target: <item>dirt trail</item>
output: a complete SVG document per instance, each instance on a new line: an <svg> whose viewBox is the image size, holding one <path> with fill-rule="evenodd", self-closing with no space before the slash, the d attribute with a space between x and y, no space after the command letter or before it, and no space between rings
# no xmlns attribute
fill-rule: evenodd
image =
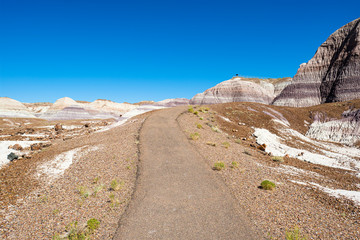
<svg viewBox="0 0 360 240"><path fill-rule="evenodd" d="M140 133L140 159L139 176L136 191L127 211L121 220L114 239L261 239L252 229L251 224L238 207L237 203L225 185L213 172L189 142L179 127L176 119L186 108L180 107L155 112L146 120Z"/></svg>

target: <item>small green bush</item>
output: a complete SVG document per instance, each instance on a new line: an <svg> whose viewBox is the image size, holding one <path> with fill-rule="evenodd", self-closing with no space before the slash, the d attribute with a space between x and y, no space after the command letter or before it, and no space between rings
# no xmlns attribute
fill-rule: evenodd
<svg viewBox="0 0 360 240"><path fill-rule="evenodd" d="M86 187L84 186L80 186L78 189L78 191L80 195L82 198L86 198L90 196L91 194L90 190Z"/></svg>
<svg viewBox="0 0 360 240"><path fill-rule="evenodd" d="M261 182L261 188L265 190L271 190L275 189L276 186L274 185L276 184L268 180L265 180Z"/></svg>
<svg viewBox="0 0 360 240"><path fill-rule="evenodd" d="M238 168L238 162L234 161L232 161L231 166L231 168Z"/></svg>
<svg viewBox="0 0 360 240"><path fill-rule="evenodd" d="M200 134L196 132L195 133L191 133L190 135L190 139L194 140L198 140L200 136Z"/></svg>
<svg viewBox="0 0 360 240"><path fill-rule="evenodd" d="M198 129L202 129L203 128L201 124L197 123L196 125Z"/></svg>
<svg viewBox="0 0 360 240"><path fill-rule="evenodd" d="M294 228L289 231L286 231L285 236L286 240L305 240L308 239L304 236L302 236L301 232L299 227L295 226Z"/></svg>
<svg viewBox="0 0 360 240"><path fill-rule="evenodd" d="M194 113L194 110L192 106L189 106L188 111L190 113Z"/></svg>
<svg viewBox="0 0 360 240"><path fill-rule="evenodd" d="M88 220L87 223L87 227L90 233L94 232L99 227L100 223L97 219L93 218L92 218Z"/></svg>
<svg viewBox="0 0 360 240"><path fill-rule="evenodd" d="M230 147L230 143L228 142L224 142L222 143L223 147L227 148L226 149Z"/></svg>
<svg viewBox="0 0 360 240"><path fill-rule="evenodd" d="M111 205L111 207L115 207L119 205L119 203L120 205L119 200L115 199L115 195L114 194L110 194L109 197Z"/></svg>
<svg viewBox="0 0 360 240"><path fill-rule="evenodd" d="M200 113L197 111L195 111L194 114L197 115Z"/></svg>
<svg viewBox="0 0 360 240"><path fill-rule="evenodd" d="M118 182L115 178L113 181L112 179L110 186L110 190L115 191L117 191L121 189L122 185L124 185L124 182Z"/></svg>
<svg viewBox="0 0 360 240"><path fill-rule="evenodd" d="M215 132L219 132L217 133L221 132L219 128L216 126L212 126L211 129Z"/></svg>
<svg viewBox="0 0 360 240"><path fill-rule="evenodd" d="M225 165L224 162L219 161L219 162L214 163L213 171L214 170L219 171L223 169L224 167L225 169Z"/></svg>
<svg viewBox="0 0 360 240"><path fill-rule="evenodd" d="M198 118L201 120L203 120L203 117Z"/></svg>

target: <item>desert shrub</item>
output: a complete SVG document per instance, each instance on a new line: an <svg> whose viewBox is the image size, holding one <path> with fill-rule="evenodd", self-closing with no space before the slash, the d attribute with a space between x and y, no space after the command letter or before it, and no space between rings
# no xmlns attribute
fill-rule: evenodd
<svg viewBox="0 0 360 240"><path fill-rule="evenodd" d="M219 132L217 133L221 132L219 128L216 126L212 126L211 129L215 132Z"/></svg>
<svg viewBox="0 0 360 240"><path fill-rule="evenodd" d="M275 189L276 186L274 185L276 184L268 180L265 180L261 182L261 188L265 190L271 190Z"/></svg>
<svg viewBox="0 0 360 240"><path fill-rule="evenodd" d="M197 123L196 125L198 129L202 129L203 127L201 124Z"/></svg>
<svg viewBox="0 0 360 240"><path fill-rule="evenodd" d="M219 171L223 169L224 167L225 169L225 165L224 162L219 161L215 163L214 162L213 170L215 170Z"/></svg>
<svg viewBox="0 0 360 240"><path fill-rule="evenodd" d="M105 185L99 184L101 185L96 186L93 191L92 194L92 195L96 197L97 193L103 190L104 186Z"/></svg>
<svg viewBox="0 0 360 240"><path fill-rule="evenodd" d="M96 218L92 218L88 220L87 223L87 228L91 234L93 232L97 229L98 229L98 228L100 224L99 220L95 219Z"/></svg>
<svg viewBox="0 0 360 240"><path fill-rule="evenodd" d="M231 166L231 168L238 168L238 162L234 161L232 161Z"/></svg>
<svg viewBox="0 0 360 240"><path fill-rule="evenodd" d="M223 147L228 148L230 147L230 143L228 142L224 142L222 143Z"/></svg>
<svg viewBox="0 0 360 240"><path fill-rule="evenodd" d="M80 186L78 189L78 191L80 195L82 198L86 198L90 196L91 194L90 190L86 187L84 186Z"/></svg>
<svg viewBox="0 0 360 240"><path fill-rule="evenodd" d="M119 200L116 199L114 194L110 194L109 197L111 205L111 207L115 207L119 205L119 203L120 205Z"/></svg>
<svg viewBox="0 0 360 240"><path fill-rule="evenodd" d="M119 182L115 179L111 181L110 186L110 190L115 191L116 191L120 190L122 185L124 185L124 182L120 181L122 182Z"/></svg>
<svg viewBox="0 0 360 240"><path fill-rule="evenodd" d="M194 110L192 106L189 106L188 109L189 114L190 113L194 113Z"/></svg>
<svg viewBox="0 0 360 240"><path fill-rule="evenodd" d="M100 178L99 176L95 177L93 180L93 184L97 184Z"/></svg>
<svg viewBox="0 0 360 240"><path fill-rule="evenodd" d="M217 143L212 142L208 142L205 144L212 146L214 146L215 148L216 144Z"/></svg>
<svg viewBox="0 0 360 240"><path fill-rule="evenodd" d="M203 117L198 118L201 120L203 120Z"/></svg>
<svg viewBox="0 0 360 240"><path fill-rule="evenodd" d="M196 111L192 114L198 115L199 113L200 112Z"/></svg>
<svg viewBox="0 0 360 240"><path fill-rule="evenodd" d="M299 227L295 226L294 228L288 231L286 231L285 236L286 240L305 240L308 239L304 236L302 236L301 232Z"/></svg>
<svg viewBox="0 0 360 240"><path fill-rule="evenodd" d="M272 156L271 159L276 162L284 162L284 160L282 156Z"/></svg>
<svg viewBox="0 0 360 240"><path fill-rule="evenodd" d="M200 134L196 132L195 133L191 133L190 135L190 139L194 140L198 140L200 136Z"/></svg>

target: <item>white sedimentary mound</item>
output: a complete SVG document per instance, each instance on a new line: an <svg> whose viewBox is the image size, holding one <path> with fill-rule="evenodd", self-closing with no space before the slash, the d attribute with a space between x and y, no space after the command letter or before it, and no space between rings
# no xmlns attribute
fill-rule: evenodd
<svg viewBox="0 0 360 240"><path fill-rule="evenodd" d="M274 86L270 83L260 81L260 84L244 79L240 77L233 77L232 79L222 82L215 86L209 89L202 93L197 94L190 100L190 104L212 104L232 102L257 102L267 104L271 103L271 102L275 96L274 93Z"/></svg>
<svg viewBox="0 0 360 240"><path fill-rule="evenodd" d="M342 114L343 118L326 121L322 121L320 117L315 116L315 121L310 125L309 129L306 134L306 136L319 140L328 141L338 142L344 144L352 146L353 145L360 142L360 112L359 108L354 110L347 110ZM319 113L315 114L319 116Z"/></svg>
<svg viewBox="0 0 360 240"><path fill-rule="evenodd" d="M35 116L29 111L25 105L20 102L10 98L4 97L0 97L0 117L27 118L34 118Z"/></svg>

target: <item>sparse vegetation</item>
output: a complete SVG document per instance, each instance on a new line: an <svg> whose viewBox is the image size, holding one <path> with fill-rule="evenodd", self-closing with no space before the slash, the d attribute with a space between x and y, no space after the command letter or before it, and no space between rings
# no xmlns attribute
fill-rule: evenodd
<svg viewBox="0 0 360 240"><path fill-rule="evenodd" d="M194 113L194 111L193 106L189 106L188 109L189 114L190 113Z"/></svg>
<svg viewBox="0 0 360 240"><path fill-rule="evenodd" d="M230 167L233 168L238 168L238 162L234 161L233 160Z"/></svg>
<svg viewBox="0 0 360 240"><path fill-rule="evenodd" d="M223 142L222 145L224 147L227 149L230 147L230 143L228 142Z"/></svg>
<svg viewBox="0 0 360 240"><path fill-rule="evenodd" d="M275 183L272 182L268 180L265 180L261 182L261 188L265 190L271 190L275 189L276 186Z"/></svg>
<svg viewBox="0 0 360 240"><path fill-rule="evenodd" d="M240 144L241 143L241 139L235 139L235 143Z"/></svg>
<svg viewBox="0 0 360 240"><path fill-rule="evenodd" d="M219 128L216 126L212 126L211 129L215 132L221 133L219 132L221 132Z"/></svg>
<svg viewBox="0 0 360 240"><path fill-rule="evenodd" d="M122 185L124 185L124 182L123 181L119 182L115 179L111 181L110 188L111 191L117 191L121 189Z"/></svg>
<svg viewBox="0 0 360 240"><path fill-rule="evenodd" d="M201 124L197 123L196 125L198 129L202 129L203 127Z"/></svg>
<svg viewBox="0 0 360 240"><path fill-rule="evenodd" d="M280 163L284 162L284 160L282 156L272 156L271 159L276 162L282 162Z"/></svg>
<svg viewBox="0 0 360 240"><path fill-rule="evenodd" d="M94 178L93 183L93 184L97 184L100 178L99 176L98 176Z"/></svg>
<svg viewBox="0 0 360 240"><path fill-rule="evenodd" d="M200 113L197 111L195 111L194 114L197 115Z"/></svg>
<svg viewBox="0 0 360 240"><path fill-rule="evenodd" d="M223 169L224 167L225 169L225 165L224 162L219 161L215 163L214 162L213 170L219 171Z"/></svg>
<svg viewBox="0 0 360 240"><path fill-rule="evenodd" d="M104 186L105 185L99 184L101 185L97 185L94 189L93 193L92 194L95 198L97 194L98 193L103 190Z"/></svg>
<svg viewBox="0 0 360 240"><path fill-rule="evenodd" d="M80 186L78 189L78 191L81 197L85 199L86 198L90 196L91 194L90 190L86 187L84 186Z"/></svg>
<svg viewBox="0 0 360 240"><path fill-rule="evenodd" d="M198 118L201 120L203 120L203 117Z"/></svg>
<svg viewBox="0 0 360 240"><path fill-rule="evenodd" d="M190 134L190 139L194 140L198 140L200 136L201 135L197 132L193 133Z"/></svg>
<svg viewBox="0 0 360 240"><path fill-rule="evenodd" d="M109 197L111 205L111 207L115 207L119 205L120 204L118 199L115 199L115 195L114 194L110 194Z"/></svg>
<svg viewBox="0 0 360 240"><path fill-rule="evenodd" d="M285 236L286 240L304 240L308 239L304 236L302 236L300 229L298 226L295 226L294 228L288 231L288 230L286 231Z"/></svg>
<svg viewBox="0 0 360 240"><path fill-rule="evenodd" d="M58 233L53 236L52 239L55 240L66 240L64 239L71 240L85 240L90 239L91 233L92 235L95 231L95 230L99 228L100 222L100 221L94 218L90 218L87 222L86 226L79 226L79 225L77 221L75 221L66 226L66 234L60 235Z"/></svg>
<svg viewBox="0 0 360 240"><path fill-rule="evenodd" d="M212 142L208 142L205 144L212 146L214 146L215 148L216 144L217 143Z"/></svg>
<svg viewBox="0 0 360 240"><path fill-rule="evenodd" d="M87 223L87 229L88 229L90 233L93 233L97 228L98 230L98 228L100 224L99 220L95 219L96 218L92 218L88 220Z"/></svg>

